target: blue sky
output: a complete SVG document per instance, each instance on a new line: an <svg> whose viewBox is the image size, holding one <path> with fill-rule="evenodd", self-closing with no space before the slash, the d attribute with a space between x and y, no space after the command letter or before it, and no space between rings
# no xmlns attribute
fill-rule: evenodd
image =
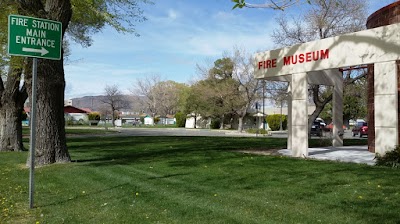
<svg viewBox="0 0 400 224"><path fill-rule="evenodd" d="M87 49L75 44L71 45L72 53L69 63L65 66L66 90L66 99L71 98L103 94L106 85L118 85L123 93L129 93L135 80L148 76L156 75L165 80L173 80L178 82L187 83L197 77L196 64L204 65L221 57L225 51L232 51L234 46L244 48L251 53L275 48L270 39L270 34L275 27L275 20L282 12L269 9L241 9L231 10L233 3L229 0L154 0L155 4L142 6L148 21L137 24L136 28L141 37L136 37L131 34L120 34L109 28L93 36L93 45ZM369 14L390 3L395 0L367 0L369 4ZM298 6L286 10L285 13L297 13L307 6Z"/></svg>

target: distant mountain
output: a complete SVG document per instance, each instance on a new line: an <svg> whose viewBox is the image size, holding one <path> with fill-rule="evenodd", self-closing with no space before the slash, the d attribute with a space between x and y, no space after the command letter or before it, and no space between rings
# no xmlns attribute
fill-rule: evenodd
<svg viewBox="0 0 400 224"><path fill-rule="evenodd" d="M105 98L105 96L85 96L83 97L70 99L72 100L72 106L79 108L88 108L93 111L99 111L107 105L103 102ZM123 97L125 98L128 103L127 107L120 110L123 111L140 112L144 110L144 106L140 103L142 101L143 97L139 97L128 95L124 95Z"/></svg>

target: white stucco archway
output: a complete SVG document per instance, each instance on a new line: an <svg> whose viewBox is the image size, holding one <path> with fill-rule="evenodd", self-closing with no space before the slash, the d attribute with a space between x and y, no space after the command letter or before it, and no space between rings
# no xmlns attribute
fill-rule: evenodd
<svg viewBox="0 0 400 224"><path fill-rule="evenodd" d="M343 144L340 134L343 122L343 111L342 107L343 87L342 75L338 68L361 65L374 64L375 74L374 78L375 100L375 146L376 152L382 154L399 144L398 133L398 100L397 71L396 60L400 60L400 24L394 24L373 29L352 33L275 50L257 53L255 57L255 75L256 79L278 80L290 82L291 96L289 103L289 125L288 148L292 150L292 155L297 157L308 156L308 138L307 83L330 85L334 85L333 112L334 128L333 132L334 136L333 145L338 146Z"/></svg>

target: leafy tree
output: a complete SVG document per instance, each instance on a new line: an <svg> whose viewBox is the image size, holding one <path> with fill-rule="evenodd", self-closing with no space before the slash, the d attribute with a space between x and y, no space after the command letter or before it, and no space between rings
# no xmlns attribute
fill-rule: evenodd
<svg viewBox="0 0 400 224"><path fill-rule="evenodd" d="M208 73L203 76L207 78L199 82L198 88L201 89L195 94L199 94L198 98L200 103L200 107L199 107L202 116L207 117L219 118L221 122L220 128L223 129L224 127L224 120L225 116L234 112L234 108L238 105L237 104L243 102L238 97L239 84L237 80L233 79L233 75L234 63L231 58L226 57L216 60L213 67L208 70L202 69Z"/></svg>
<svg viewBox="0 0 400 224"><path fill-rule="evenodd" d="M186 119L186 114L182 112L179 112L175 114L176 124L177 127L185 127Z"/></svg>
<svg viewBox="0 0 400 224"><path fill-rule="evenodd" d="M40 165L49 164L57 162L70 162L70 157L66 145L64 111L64 93L65 83L63 65L63 60L50 60L38 59L37 66L37 116L36 129L37 136L42 136L36 139L35 157L35 164ZM72 15L72 9L70 1L51 0L45 1L17 1L18 11L21 14L58 21L62 22L62 36L65 33ZM28 59L24 72L24 76L29 96L31 99L32 85L32 75L31 71L32 65L32 60Z"/></svg>
<svg viewBox="0 0 400 224"><path fill-rule="evenodd" d="M351 119L363 118L367 116L367 92L366 83L367 81L365 77L364 77L355 81L353 85L346 85L344 89L344 102L343 115L344 119L348 120Z"/></svg>
<svg viewBox="0 0 400 224"><path fill-rule="evenodd" d="M228 79L232 78L234 66L234 63L231 58L227 57L225 57L221 59L217 59L214 63L214 67L209 70L209 78L212 78L220 80Z"/></svg>
<svg viewBox="0 0 400 224"><path fill-rule="evenodd" d="M196 94L191 94L189 102L192 110L191 112L197 111L203 117L209 117L218 118L221 124L220 128L223 128L225 119L233 116L237 116L239 120L238 131L242 131L243 127L243 119L247 112L258 96L258 91L262 88L260 81L254 78L253 74L253 58L243 49L235 48L231 54L227 53L224 57L215 61L213 67L207 69L199 67L200 73L202 71L204 79L192 86L192 91Z"/></svg>
<svg viewBox="0 0 400 224"><path fill-rule="evenodd" d="M355 80L353 84L344 86L343 110L343 118L346 122L350 119L365 118L367 115L367 96L366 81L367 83L366 77L362 77L359 79ZM326 121L332 121L332 101L327 103L319 117L323 118ZM331 94L328 90L326 94Z"/></svg>
<svg viewBox="0 0 400 224"><path fill-rule="evenodd" d="M100 113L96 112L92 112L88 114L88 119L90 120L94 120L99 121L100 119Z"/></svg>
<svg viewBox="0 0 400 224"><path fill-rule="evenodd" d="M27 1L5 0L1 2L1 8L6 10L11 9L19 14L59 21L63 24L62 34L69 32L69 37L85 46L90 46L90 35L101 30L106 25L113 27L118 31L134 33L134 23L143 19L142 12L138 6L139 2L149 2L145 0L125 0L119 1L105 0L101 1L57 0L39 0ZM37 102L38 107L37 112L37 119L40 120L36 128L37 135L42 137L36 139L35 160L36 164L41 165L59 162L66 162L70 161L69 154L66 145L63 107L65 83L63 65L63 60L57 61L38 59ZM24 65L20 63L14 68L12 63L10 66L12 71L23 68L24 79L29 95L32 89L31 83L32 79L31 74L32 60L28 59ZM68 29L71 21L70 32Z"/></svg>
<svg viewBox="0 0 400 224"><path fill-rule="evenodd" d="M185 84L181 84L180 87L177 110L184 113L191 113L186 111L186 106L189 102L190 103L188 98L189 98L191 90L191 88L190 86Z"/></svg>
<svg viewBox="0 0 400 224"><path fill-rule="evenodd" d="M208 104L207 100L208 98L205 93L209 93L207 92L208 90L207 85L205 85L204 81L200 81L192 85L187 93L187 97L184 106L184 113L194 115L195 123L194 127L196 128L197 120L197 116L200 115L204 117L209 117L211 116L210 111L208 108Z"/></svg>
<svg viewBox="0 0 400 224"><path fill-rule="evenodd" d="M183 95L181 94L184 89L186 85L172 81L168 80L170 81L165 81L157 83L152 89L153 95L157 96L158 100L156 101L159 102L155 105L159 114L159 115L163 116L174 114L178 111L180 98Z"/></svg>

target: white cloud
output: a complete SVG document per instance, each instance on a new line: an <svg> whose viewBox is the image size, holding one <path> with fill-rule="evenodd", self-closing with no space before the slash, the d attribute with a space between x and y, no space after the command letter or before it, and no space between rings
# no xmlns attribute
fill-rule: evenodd
<svg viewBox="0 0 400 224"><path fill-rule="evenodd" d="M175 10L171 9L169 9L168 12L168 18L171 20L176 20L178 18L178 14Z"/></svg>
<svg viewBox="0 0 400 224"><path fill-rule="evenodd" d="M237 20L238 18L239 17L232 12L218 11L217 13L213 15L213 19L219 21L228 21Z"/></svg>

